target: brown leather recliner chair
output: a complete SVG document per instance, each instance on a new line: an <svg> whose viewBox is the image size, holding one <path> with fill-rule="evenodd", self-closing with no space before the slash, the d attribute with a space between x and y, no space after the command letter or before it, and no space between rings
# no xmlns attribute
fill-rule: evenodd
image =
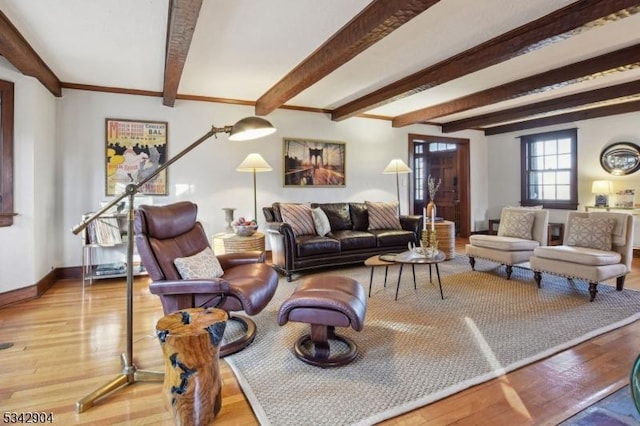
<svg viewBox="0 0 640 426"><path fill-rule="evenodd" d="M265 253L258 251L229 254L216 256L225 272L220 278L183 280L174 263L175 258L188 257L200 252L210 246L202 225L197 220L197 206L190 202L180 202L164 206L153 206L141 205L137 211L134 223L136 244L143 264L152 280L150 291L160 297L165 314L188 308L201 307L216 307L229 312L229 320L239 322L245 331L243 336L222 346L219 351L221 357L237 352L252 342L256 333L255 322L248 317L230 314L234 311L243 311L248 315L254 315L260 312L272 298L277 288L278 276L274 269L265 263Z"/></svg>

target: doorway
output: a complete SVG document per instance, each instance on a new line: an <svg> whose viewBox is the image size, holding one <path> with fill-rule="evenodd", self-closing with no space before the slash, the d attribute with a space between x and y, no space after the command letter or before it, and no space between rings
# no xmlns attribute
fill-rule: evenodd
<svg viewBox="0 0 640 426"><path fill-rule="evenodd" d="M412 165L413 174L410 186L410 206L412 206L412 214L422 214L424 208L429 201L428 184L428 176L434 178L436 183L441 182L435 201L437 207L436 216L455 223L456 236L463 237L469 237L471 228L470 209L470 168L469 139L427 135L409 134L409 160Z"/></svg>

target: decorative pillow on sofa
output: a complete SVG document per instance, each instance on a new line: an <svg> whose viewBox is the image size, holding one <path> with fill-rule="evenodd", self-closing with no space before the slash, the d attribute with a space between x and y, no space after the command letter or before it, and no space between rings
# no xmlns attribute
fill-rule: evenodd
<svg viewBox="0 0 640 426"><path fill-rule="evenodd" d="M511 237L532 240L532 229L535 216L535 212L524 209L515 211L513 210L505 210L501 218L498 230L498 236Z"/></svg>
<svg viewBox="0 0 640 426"><path fill-rule="evenodd" d="M330 231L331 233L331 228L329 220L326 213L320 208L318 207L316 208L312 208L311 211L312 216L316 232L320 236L326 236Z"/></svg>
<svg viewBox="0 0 640 426"><path fill-rule="evenodd" d="M307 204L280 204L280 210L283 222L290 224L295 235L312 235L316 234L315 226L313 220L311 212L311 207Z"/></svg>
<svg viewBox="0 0 640 426"><path fill-rule="evenodd" d="M353 230L358 231L367 231L369 227L368 211L365 203L350 203L349 211L351 216L351 221L353 226Z"/></svg>
<svg viewBox="0 0 640 426"><path fill-rule="evenodd" d="M352 228L351 218L348 203L324 203L320 204L311 204L312 208L317 207L321 208L327 216L332 231L347 230L351 230Z"/></svg>
<svg viewBox="0 0 640 426"><path fill-rule="evenodd" d="M217 258L211 248L209 246L197 254L187 257L177 258L173 261L180 275L184 279L208 279L221 277L224 272Z"/></svg>
<svg viewBox="0 0 640 426"><path fill-rule="evenodd" d="M606 251L611 251L612 247L612 236L615 225L615 219L596 218L576 217L572 217L568 225L567 236L567 246L590 248Z"/></svg>
<svg viewBox="0 0 640 426"><path fill-rule="evenodd" d="M367 207L369 219L369 230L378 230L382 229L387 230L398 230L402 229L399 219L397 210L398 206L398 202L374 202L364 201Z"/></svg>

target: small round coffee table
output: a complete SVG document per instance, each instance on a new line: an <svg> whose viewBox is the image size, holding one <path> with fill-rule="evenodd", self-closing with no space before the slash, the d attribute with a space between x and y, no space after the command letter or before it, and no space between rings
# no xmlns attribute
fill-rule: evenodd
<svg viewBox="0 0 640 426"><path fill-rule="evenodd" d="M424 264L429 265L429 278L431 283L433 283L432 278L432 265L435 266L441 298L443 301L444 299L442 285L438 265L446 259L445 254L440 250L435 256L431 257L418 256L410 251L406 251L395 255L381 255L380 260L397 263L400 264L400 268L395 296L395 300L397 300L399 288L404 263L413 265L420 264ZM414 288L415 286L415 278L414 280Z"/></svg>
<svg viewBox="0 0 640 426"><path fill-rule="evenodd" d="M371 297L372 286L374 273L374 269L377 267L384 266L385 268L384 281L384 287L386 287L388 271L388 266L396 264L394 262L386 261L380 259L380 255L375 255L365 260L364 265L371 267L370 279L369 286L369 292L368 297ZM391 255L395 257L395 254Z"/></svg>

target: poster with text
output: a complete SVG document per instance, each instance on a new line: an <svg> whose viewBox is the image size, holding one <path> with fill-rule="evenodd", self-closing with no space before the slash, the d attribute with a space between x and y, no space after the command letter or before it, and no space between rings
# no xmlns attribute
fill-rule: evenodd
<svg viewBox="0 0 640 426"><path fill-rule="evenodd" d="M141 121L107 118L106 123L106 196L124 194L127 185L141 183L154 174L167 160L167 137L168 123L157 121ZM155 195L168 195L167 171L165 169L147 181L140 187L138 194Z"/></svg>

